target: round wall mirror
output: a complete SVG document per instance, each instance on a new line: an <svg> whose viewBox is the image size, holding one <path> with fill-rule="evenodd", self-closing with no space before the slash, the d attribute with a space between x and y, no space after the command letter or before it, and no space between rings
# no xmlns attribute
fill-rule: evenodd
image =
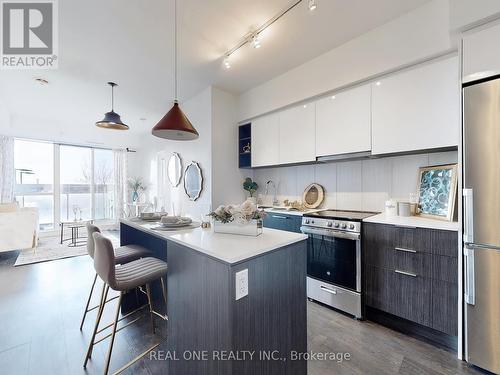
<svg viewBox="0 0 500 375"><path fill-rule="evenodd" d="M318 184L314 183L308 186L305 190L303 194L303 205L307 208L313 209L319 207L323 201L324 197L324 190L322 186Z"/></svg>
<svg viewBox="0 0 500 375"><path fill-rule="evenodd" d="M175 152L171 154L171 155L167 165L167 172L168 178L170 182L173 187L177 187L179 184L181 180L182 174L182 164L181 159L178 153Z"/></svg>
<svg viewBox="0 0 500 375"><path fill-rule="evenodd" d="M198 163L192 162L185 168L184 179L184 187L186 194L190 200L195 201L198 199L201 194L203 187L203 178L201 169Z"/></svg>

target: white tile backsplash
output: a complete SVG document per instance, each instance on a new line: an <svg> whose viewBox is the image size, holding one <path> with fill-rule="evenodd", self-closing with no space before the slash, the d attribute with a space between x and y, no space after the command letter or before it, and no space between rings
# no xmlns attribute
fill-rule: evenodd
<svg viewBox="0 0 500 375"><path fill-rule="evenodd" d="M314 182L321 184L325 190L325 199L322 206L326 208L371 211L383 211L385 201L390 198L405 200L409 200L409 194L416 191L418 167L455 163L459 160L457 151L448 152L391 157L358 161L323 163L309 165L258 169L254 170L254 179L259 185L258 194L262 196L265 204L270 204L272 200L272 191L268 197L264 196L266 181L273 180L278 186L278 198L281 202L285 199L302 200L302 194L306 186Z"/></svg>

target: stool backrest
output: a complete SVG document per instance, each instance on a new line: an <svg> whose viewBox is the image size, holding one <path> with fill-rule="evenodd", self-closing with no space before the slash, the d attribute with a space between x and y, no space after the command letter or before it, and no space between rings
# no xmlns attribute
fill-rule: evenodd
<svg viewBox="0 0 500 375"><path fill-rule="evenodd" d="M87 231L87 249L88 255L92 258L94 258L95 246L94 242L93 233L100 233L100 229L96 226L90 223L86 223Z"/></svg>
<svg viewBox="0 0 500 375"><path fill-rule="evenodd" d="M97 273L104 282L108 284L112 288L114 288L116 284L115 269L115 260L114 249L111 240L105 237L99 232L95 232L93 235L95 245L94 260L94 267Z"/></svg>

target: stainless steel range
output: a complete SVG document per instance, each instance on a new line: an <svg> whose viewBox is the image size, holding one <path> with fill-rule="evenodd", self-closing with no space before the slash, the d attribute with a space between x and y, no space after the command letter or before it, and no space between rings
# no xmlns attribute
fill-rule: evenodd
<svg viewBox="0 0 500 375"><path fill-rule="evenodd" d="M309 236L307 255L307 292L308 298L318 301L353 315L357 318L362 318L361 293L361 227L363 219L376 214L372 212L344 211L327 210L314 213L305 214L302 220L301 231Z"/></svg>

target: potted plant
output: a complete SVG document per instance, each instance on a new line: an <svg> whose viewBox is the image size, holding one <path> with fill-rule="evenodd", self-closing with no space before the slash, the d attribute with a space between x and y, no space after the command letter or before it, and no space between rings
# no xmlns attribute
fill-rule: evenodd
<svg viewBox="0 0 500 375"><path fill-rule="evenodd" d="M248 200L239 205L234 205L220 206L208 215L214 218L214 232L220 233L237 234L255 236L262 234L263 226L262 220L267 215L263 210L259 210L256 204Z"/></svg>
<svg viewBox="0 0 500 375"><path fill-rule="evenodd" d="M255 182L249 177L247 177L243 182L243 189L249 192L250 196L248 199L249 200L253 202L255 205L256 201L256 198L253 196L254 194L258 189L258 184Z"/></svg>
<svg viewBox="0 0 500 375"><path fill-rule="evenodd" d="M134 203L139 201L140 196L146 189L143 182L142 178L138 177L134 177L129 179L128 184L129 187L132 191L132 200Z"/></svg>

